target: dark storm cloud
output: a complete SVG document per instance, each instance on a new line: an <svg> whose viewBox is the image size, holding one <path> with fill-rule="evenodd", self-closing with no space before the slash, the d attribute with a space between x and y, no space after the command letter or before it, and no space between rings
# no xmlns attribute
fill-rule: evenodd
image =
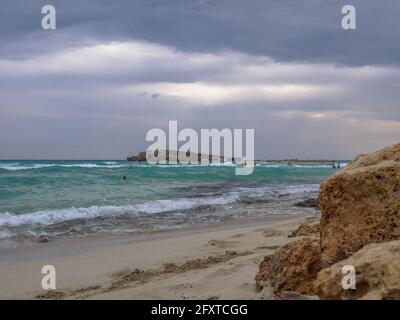
<svg viewBox="0 0 400 320"><path fill-rule="evenodd" d="M266 0L158 0L123 0L115 1L95 0L63 1L57 0L49 1L57 8L57 32L44 32L40 29L41 7L48 2L43 0L15 1L8 0L1 3L0 35L2 43L0 53L3 57L14 58L37 53L61 49L66 46L78 46L99 41L116 41L141 40L175 47L184 51L211 52L227 49L250 54L269 56L278 61L330 62L348 65L399 65L400 44L398 31L400 27L400 3L396 0L387 0L383 1L365 0L340 1L336 0L282 0L278 1ZM358 31L345 31L341 29L341 7L349 3L356 6Z"/></svg>

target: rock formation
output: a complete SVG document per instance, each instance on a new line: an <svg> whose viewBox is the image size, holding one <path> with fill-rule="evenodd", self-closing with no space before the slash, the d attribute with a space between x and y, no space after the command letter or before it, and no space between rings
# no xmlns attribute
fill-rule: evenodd
<svg viewBox="0 0 400 320"><path fill-rule="evenodd" d="M317 240L311 239L303 239L291 243L279 249L273 254L267 257L261 262L259 271L256 276L256 282L259 287L263 287L269 284L273 287L275 294L279 296L285 294L285 292L296 292L301 294L310 295L314 294L314 288L313 284L317 274L323 266L320 257L319 244Z"/></svg>
<svg viewBox="0 0 400 320"><path fill-rule="evenodd" d="M140 152L138 155L134 156L134 155L127 157L127 160L130 161L146 161L146 152Z"/></svg>
<svg viewBox="0 0 400 320"><path fill-rule="evenodd" d="M400 299L400 143L368 155L359 155L348 166L334 174L321 184L319 199L321 209L320 236L319 242L314 239L307 238L288 244L264 259L256 276L256 284L261 287L270 284L278 296L285 296L285 292L292 291L302 294L317 294L324 299ZM354 266L356 273L356 289L343 290L342 281L346 274L342 274L342 266ZM303 224L289 236L291 237L312 235L317 232L318 225L311 226Z"/></svg>
<svg viewBox="0 0 400 320"><path fill-rule="evenodd" d="M315 292L323 299L385 299L400 299L400 241L392 241L392 242L368 245L347 259L335 264L330 267L319 272L315 285ZM343 267L347 265L355 266L356 274L356 288L344 290L341 285L342 280L345 275L341 272Z"/></svg>
<svg viewBox="0 0 400 320"><path fill-rule="evenodd" d="M192 152L189 151L185 152L170 150L155 150L154 153L149 153L150 159L151 160L158 157L159 158L165 159L166 162L169 162L174 152L178 163L180 159L184 159L190 162L195 163L199 163L204 160L211 162L223 162L225 161L223 156L220 157L218 156L204 154ZM141 152L135 156L131 156L127 157L127 161L147 161L146 152ZM240 163L241 160L232 158L226 162L232 162Z"/></svg>
<svg viewBox="0 0 400 320"><path fill-rule="evenodd" d="M294 231L289 235L290 239L291 237L310 236L319 236L320 230L319 222L318 224L309 224L303 223Z"/></svg>
<svg viewBox="0 0 400 320"><path fill-rule="evenodd" d="M322 259L327 266L344 259L367 244L390 241L400 239L400 143L368 155L361 155L355 158L347 167L333 175L321 184L319 197L321 209L321 251Z"/></svg>

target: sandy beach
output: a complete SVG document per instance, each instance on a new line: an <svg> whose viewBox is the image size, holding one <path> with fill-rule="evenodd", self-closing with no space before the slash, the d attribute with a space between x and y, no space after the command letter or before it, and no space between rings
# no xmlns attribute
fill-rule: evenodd
<svg viewBox="0 0 400 320"><path fill-rule="evenodd" d="M257 288L254 279L263 258L271 253L277 248L294 240L288 236L301 222L316 222L319 218L315 215L285 215L244 222L232 222L209 227L130 236L59 239L45 243L21 243L16 248L0 248L0 299L179 299L273 299L274 295L269 287L261 289ZM44 265L53 265L56 269L57 287L55 291L46 291L41 288L41 270Z"/></svg>

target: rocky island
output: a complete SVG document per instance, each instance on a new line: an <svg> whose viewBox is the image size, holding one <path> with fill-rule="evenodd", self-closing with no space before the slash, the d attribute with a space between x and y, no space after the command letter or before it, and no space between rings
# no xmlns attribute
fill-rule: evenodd
<svg viewBox="0 0 400 320"><path fill-rule="evenodd" d="M191 152L190 151L184 152L174 150L170 150L155 150L153 155L150 151L149 156L152 157L158 157L164 159L169 162L173 154L179 163L179 159L187 159L187 161L194 163L199 163L205 160L210 162L214 161L215 162L225 162L224 156L219 156L203 154L199 153ZM147 161L146 154L147 154L146 150L138 154L127 157L127 161L138 161L142 162ZM241 159L230 158L227 162L233 163L238 161Z"/></svg>

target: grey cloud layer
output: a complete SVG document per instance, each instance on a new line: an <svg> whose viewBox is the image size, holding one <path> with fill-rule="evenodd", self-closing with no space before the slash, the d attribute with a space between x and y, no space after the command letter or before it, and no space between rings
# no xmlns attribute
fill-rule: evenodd
<svg viewBox="0 0 400 320"><path fill-rule="evenodd" d="M7 0L1 3L0 36L3 44L0 50L1 56L10 58L61 49L65 46L78 46L99 41L122 40L141 40L173 46L184 51L211 52L227 49L257 55L269 56L278 61L327 62L350 65L390 65L399 63L400 45L397 34L400 27L400 6L397 0L376 1L372 0L351 0L357 9L358 30L354 32L346 32L341 29L341 8L349 1L333 0L282 0L278 1L268 0L169 0L165 1L145 0L129 0L110 1L100 0L50 1L58 10L58 32L43 34L40 29L40 7L48 2L42 0L18 1Z"/></svg>
<svg viewBox="0 0 400 320"><path fill-rule="evenodd" d="M231 52L207 54L190 53L159 45L140 42L120 42L73 49L22 60L0 60L1 129L0 146L2 151L15 157L40 158L43 154L53 158L122 158L131 150L142 150L145 146L144 136L147 130L154 127L166 128L169 119L179 120L180 127L209 128L256 128L257 146L269 146L255 149L257 156L264 158L305 157L333 157L350 158L356 153L393 142L400 133L398 103L400 96L396 86L400 83L400 69L374 66L358 67L337 67L332 64L278 63L270 58Z"/></svg>
<svg viewBox="0 0 400 320"><path fill-rule="evenodd" d="M0 7L0 158L94 158L103 159L120 158L145 148L145 131L155 127L166 128L169 120L179 120L179 128L254 128L256 132L256 156L260 158L348 158L398 141L400 134L400 79L399 56L400 4L396 1L354 0L358 15L358 30L345 32L340 27L342 1L309 0L305 1L229 0L176 1L172 0L98 1L50 1L57 9L57 31L45 32L40 29L40 9L47 1L31 0L27 1L3 1Z"/></svg>

